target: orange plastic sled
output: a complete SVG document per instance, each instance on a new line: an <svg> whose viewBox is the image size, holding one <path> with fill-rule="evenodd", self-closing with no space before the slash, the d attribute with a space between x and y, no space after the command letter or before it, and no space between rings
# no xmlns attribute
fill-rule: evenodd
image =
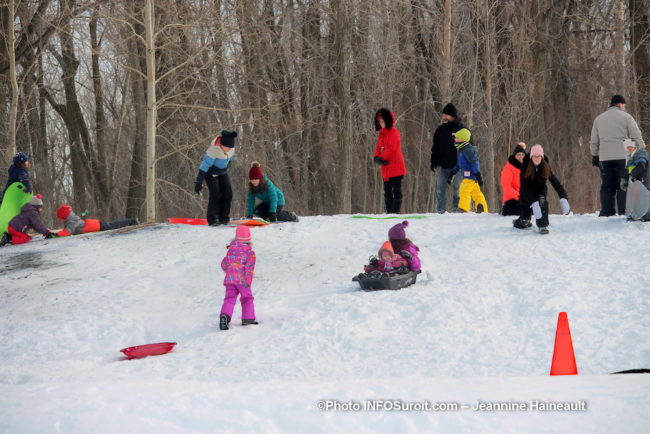
<svg viewBox="0 0 650 434"><path fill-rule="evenodd" d="M260 220L250 219L234 219L230 221L230 224L238 225L253 226L264 226L269 224L268 222Z"/></svg>

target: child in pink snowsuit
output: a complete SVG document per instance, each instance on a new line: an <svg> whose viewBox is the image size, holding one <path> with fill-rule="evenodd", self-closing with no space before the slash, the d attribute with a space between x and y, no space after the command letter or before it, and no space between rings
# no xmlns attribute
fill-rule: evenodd
<svg viewBox="0 0 650 434"><path fill-rule="evenodd" d="M386 241L379 250L378 257L372 257L369 265L364 265L364 272L369 273L375 270L388 273L397 273L401 267L408 267L408 261L401 256L394 254L394 252L390 241Z"/></svg>
<svg viewBox="0 0 650 434"><path fill-rule="evenodd" d="M224 283L225 287L225 295L220 315L220 330L228 330L234 308L238 295L241 295L242 325L256 324L254 306L254 299L251 288L256 260L256 256L251 246L251 238L250 229L244 225L236 228L236 238L229 244L227 253L220 264L225 273Z"/></svg>

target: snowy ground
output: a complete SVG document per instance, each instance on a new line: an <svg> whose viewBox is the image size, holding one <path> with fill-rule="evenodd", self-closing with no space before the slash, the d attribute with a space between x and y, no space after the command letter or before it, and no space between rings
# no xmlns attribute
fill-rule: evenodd
<svg viewBox="0 0 650 434"><path fill-rule="evenodd" d="M650 426L650 375L608 375L616 371L650 366L650 224L593 216L551 216L550 236L511 228L511 219L494 215L446 214L411 221L406 233L420 247L423 270L416 285L399 291L362 292L351 279L384 241L388 228L400 220L356 220L344 215L302 218L301 222L252 229L258 261L253 289L259 326L241 327L237 306L231 331L218 330L218 314L223 296L221 260L235 229L164 224L123 234L103 233L0 248L0 433L86 432L326 432L534 432L647 433ZM548 377L558 312L568 312L580 376ZM397 400L451 409L434 411L343 411L371 400ZM123 360L120 348L165 340L179 343L171 354L137 360ZM530 409L531 401L586 403L585 411L561 412ZM524 403L529 407L522 411L475 411L477 401ZM337 405L337 410L320 410L324 405Z"/></svg>

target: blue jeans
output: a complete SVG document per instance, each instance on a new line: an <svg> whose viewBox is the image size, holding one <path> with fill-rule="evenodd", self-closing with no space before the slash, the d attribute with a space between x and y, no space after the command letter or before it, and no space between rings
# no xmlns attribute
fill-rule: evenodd
<svg viewBox="0 0 650 434"><path fill-rule="evenodd" d="M446 212L447 194L447 186L448 188L447 180L453 169L448 169L441 166L436 166L435 196L436 212L441 213ZM462 175L457 172L451 184L453 191L453 199L450 211L454 211L458 208L459 194L459 187L462 180Z"/></svg>

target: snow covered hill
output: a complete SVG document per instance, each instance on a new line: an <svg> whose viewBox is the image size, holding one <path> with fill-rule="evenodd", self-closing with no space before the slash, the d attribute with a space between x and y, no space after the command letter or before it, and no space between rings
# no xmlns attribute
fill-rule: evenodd
<svg viewBox="0 0 650 434"><path fill-rule="evenodd" d="M257 261L253 290L259 326L241 327L238 304L230 331L219 331L218 316L224 292L219 264L235 229L162 224L122 234L101 233L0 248L0 433L87 432L451 432L649 432L650 375L608 375L621 370L650 367L650 225L594 215L552 216L549 236L511 228L511 219L494 215L432 215L411 221L406 234L420 247L423 270L416 285L399 291L362 292L352 279L386 238L388 229L400 220L353 219L346 215L306 217L296 224L282 224L252 229ZM568 312L580 376L548 377L558 312ZM169 355L124 361L120 348L165 340L179 343ZM585 403L584 411L543 411L545 403ZM473 410L479 401L511 410ZM397 411L395 402L378 404L376 400L398 400L411 411ZM392 410L367 410L368 405L393 406ZM523 402L527 409L512 410ZM417 411L426 405L434 411Z"/></svg>

